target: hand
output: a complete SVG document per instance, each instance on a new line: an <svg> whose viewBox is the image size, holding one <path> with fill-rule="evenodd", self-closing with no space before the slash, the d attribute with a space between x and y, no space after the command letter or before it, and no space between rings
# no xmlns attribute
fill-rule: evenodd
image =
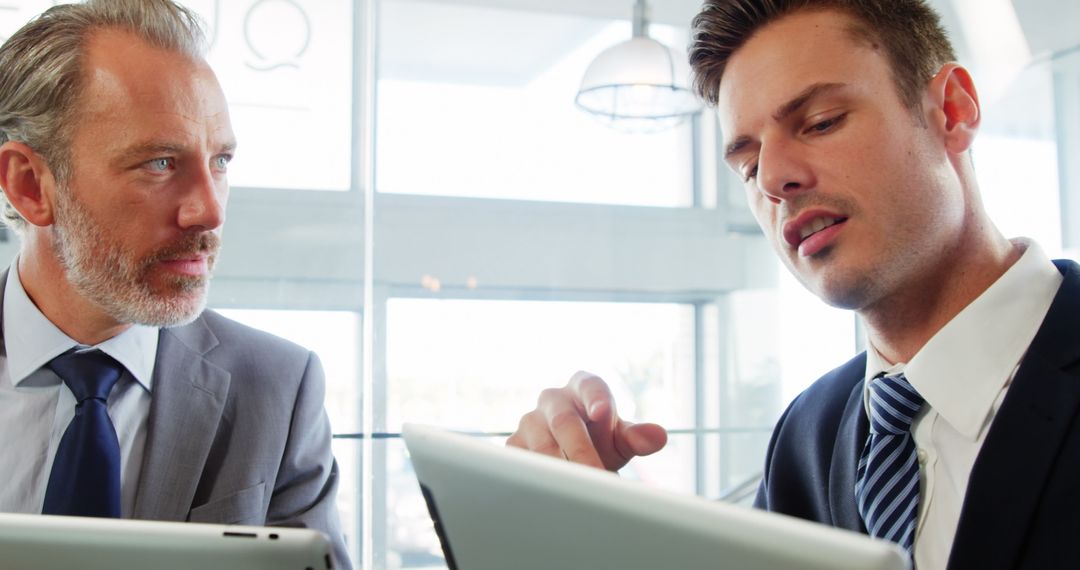
<svg viewBox="0 0 1080 570"><path fill-rule="evenodd" d="M587 372L578 371L564 388L547 388L540 395L536 409L523 416L516 431L507 439L507 445L530 450L582 464L614 471L620 469L635 456L648 455L660 450L667 442L667 431L657 424L649 423L634 424L620 419L616 412L614 399L606 383L598 377Z"/></svg>

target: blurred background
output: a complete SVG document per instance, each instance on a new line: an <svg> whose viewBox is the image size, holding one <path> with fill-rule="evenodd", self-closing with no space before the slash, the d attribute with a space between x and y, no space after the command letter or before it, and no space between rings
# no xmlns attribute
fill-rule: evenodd
<svg viewBox="0 0 1080 570"><path fill-rule="evenodd" d="M574 105L588 68L598 55L635 34L633 0L184 0L205 18L212 45L210 59L227 93L240 148L230 172L232 191L223 255L211 289L211 307L318 351L327 371L329 408L343 480L339 501L353 556L369 568L446 568L398 432L403 422L422 422L472 432L500 445L544 387L561 385L579 368L595 372L613 383L623 416L662 423L675 431L668 448L625 469L624 476L680 493L745 502L756 485L771 427L788 402L815 378L862 350L861 330L852 314L827 307L800 287L780 266L746 209L742 186L718 159L718 130L713 112L623 124ZM974 156L987 206L1007 236L1032 236L1054 257L1076 257L1080 243L1080 7L1076 0L934 0L979 88L985 116ZM648 5L646 33L685 59L689 22L699 8L699 0L658 0ZM0 0L0 35L5 37L54 1ZM13 233L0 234L0 255L9 260L19 248Z"/></svg>

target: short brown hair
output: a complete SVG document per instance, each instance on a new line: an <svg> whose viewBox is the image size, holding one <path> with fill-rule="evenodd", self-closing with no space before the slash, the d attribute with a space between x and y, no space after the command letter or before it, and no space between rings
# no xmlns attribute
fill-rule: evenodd
<svg viewBox="0 0 1080 570"><path fill-rule="evenodd" d="M94 32L104 29L117 29L129 32L156 47L186 55L194 59L204 58L206 44L199 19L193 12L168 0L89 0L85 3L54 6L26 24L0 47L0 145L8 140L22 142L41 155L60 184L67 184L70 173L70 141L83 85L83 54L87 41ZM24 229L26 222L0 192L0 219L19 233Z"/></svg>
<svg viewBox="0 0 1080 570"><path fill-rule="evenodd" d="M856 21L851 31L856 37L884 47L902 101L913 110L920 107L922 89L944 64L956 59L955 52L936 12L923 0L705 0L702 10L692 21L692 39L689 51L689 60L693 71L695 91L710 105L716 105L723 74L730 57L759 30L768 24L795 12L813 10L834 10L848 14Z"/></svg>

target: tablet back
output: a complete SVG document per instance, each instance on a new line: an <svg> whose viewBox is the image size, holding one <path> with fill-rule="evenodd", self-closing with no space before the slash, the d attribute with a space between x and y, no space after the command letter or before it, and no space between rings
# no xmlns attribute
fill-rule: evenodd
<svg viewBox="0 0 1080 570"><path fill-rule="evenodd" d="M0 513L0 568L54 570L109 570L124 569L185 570L327 570L332 568L329 543L321 533L309 529L239 526Z"/></svg>
<svg viewBox="0 0 1080 570"><path fill-rule="evenodd" d="M612 568L631 570L726 568L745 570L904 570L909 567L906 553L892 543L782 515L657 490L606 472L516 449L498 447L466 436L419 425L405 425L404 437L419 481L443 545L450 570L534 570Z"/></svg>

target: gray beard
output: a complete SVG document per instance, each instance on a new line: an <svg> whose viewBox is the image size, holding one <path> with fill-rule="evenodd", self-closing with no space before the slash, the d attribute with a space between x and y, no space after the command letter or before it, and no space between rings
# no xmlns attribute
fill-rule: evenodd
<svg viewBox="0 0 1080 570"><path fill-rule="evenodd" d="M154 327L174 327L190 323L204 311L209 285L209 277L174 275L165 280L161 291L155 291L150 280L151 270L156 262L187 252L212 251L211 266L218 246L218 237L209 233L191 234L175 244L151 254L147 259L139 260L101 227L66 188L57 188L56 222L53 226L53 250L63 269L67 279L78 294L98 306L119 323L138 324Z"/></svg>

